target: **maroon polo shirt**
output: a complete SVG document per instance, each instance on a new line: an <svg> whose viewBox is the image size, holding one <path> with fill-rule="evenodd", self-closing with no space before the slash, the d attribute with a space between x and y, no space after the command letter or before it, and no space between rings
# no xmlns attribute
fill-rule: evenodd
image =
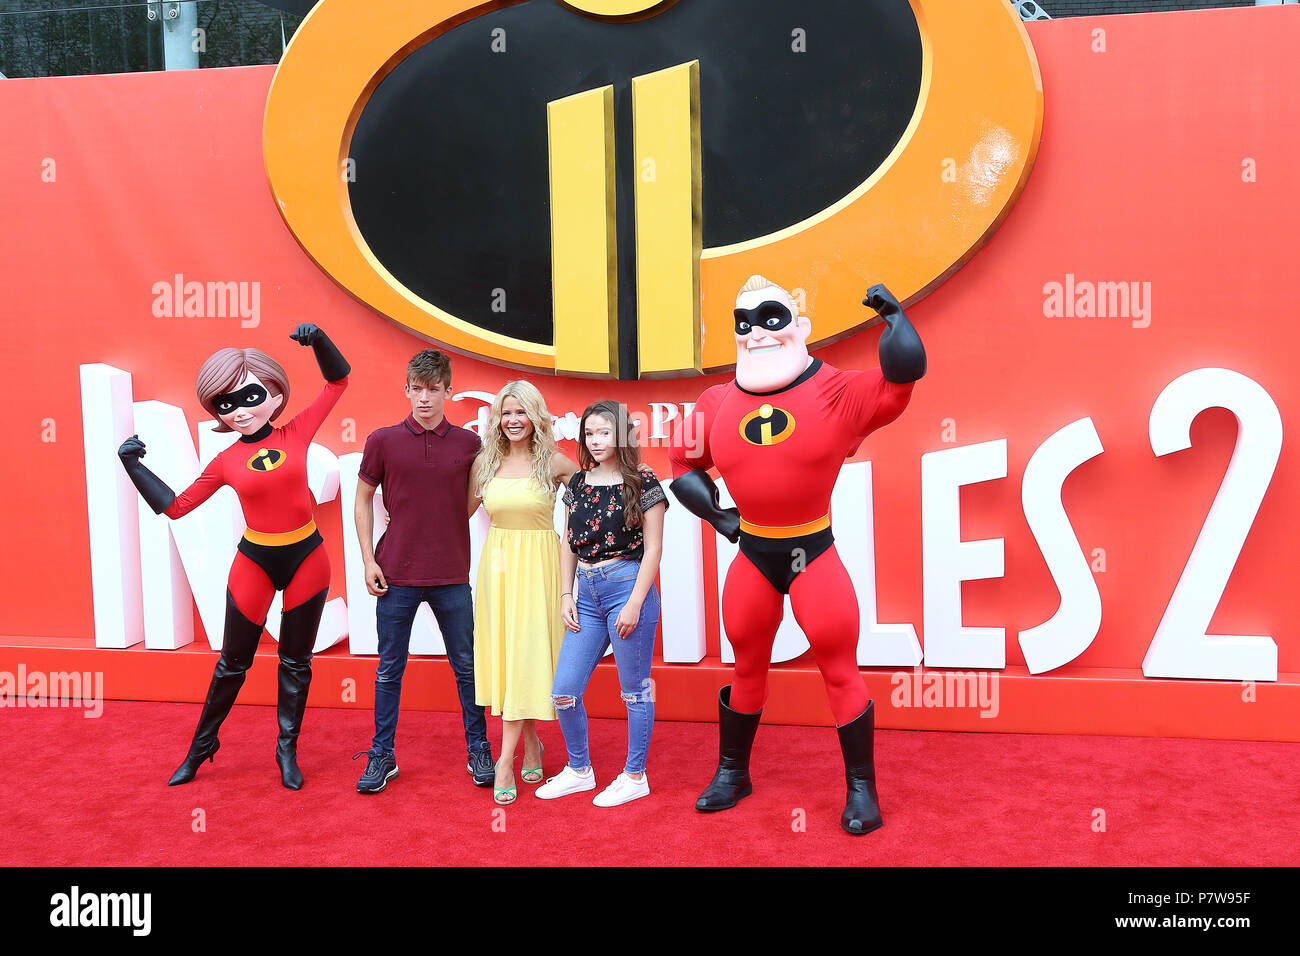
<svg viewBox="0 0 1300 956"><path fill-rule="evenodd" d="M380 486L390 522L374 551L389 586L424 586L468 583L470 562L469 526L466 511L470 468L482 444L477 434L444 420L435 428L426 430L410 415L401 423L375 430L367 438L358 476L372 486Z"/></svg>

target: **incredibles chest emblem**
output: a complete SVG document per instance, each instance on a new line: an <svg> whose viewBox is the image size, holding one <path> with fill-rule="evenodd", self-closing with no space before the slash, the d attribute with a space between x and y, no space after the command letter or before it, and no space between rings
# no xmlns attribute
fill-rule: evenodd
<svg viewBox="0 0 1300 956"><path fill-rule="evenodd" d="M281 466L287 458L287 454L283 450L262 448L247 461L247 466L250 470L265 472L272 471Z"/></svg>
<svg viewBox="0 0 1300 956"><path fill-rule="evenodd" d="M789 411L766 404L744 416L739 424L739 433L746 442L756 445L772 445L782 442L792 435L796 426L795 418Z"/></svg>

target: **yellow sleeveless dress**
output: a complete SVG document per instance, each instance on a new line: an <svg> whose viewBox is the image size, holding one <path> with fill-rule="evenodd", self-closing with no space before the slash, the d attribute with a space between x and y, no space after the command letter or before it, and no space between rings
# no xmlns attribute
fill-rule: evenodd
<svg viewBox="0 0 1300 956"><path fill-rule="evenodd" d="M531 478L492 478L485 488L483 502L491 521L480 557L476 588L474 647L476 702L506 720L555 719L551 690L564 632L560 604L559 539L552 525L556 488L544 493Z"/></svg>

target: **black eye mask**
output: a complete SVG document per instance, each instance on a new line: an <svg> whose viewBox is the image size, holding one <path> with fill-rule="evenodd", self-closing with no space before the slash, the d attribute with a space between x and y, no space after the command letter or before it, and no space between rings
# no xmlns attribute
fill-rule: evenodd
<svg viewBox="0 0 1300 956"><path fill-rule="evenodd" d="M263 403L268 398L268 391L264 386L257 384L250 384L236 391L216 396L213 400L213 404L218 414L229 414L240 407L255 407Z"/></svg>
<svg viewBox="0 0 1300 956"><path fill-rule="evenodd" d="M734 309L735 325L735 333L742 336L747 334L755 327L762 328L766 333L782 329L793 321L793 317L787 307L781 303L773 300L766 300L753 309L744 309L738 308Z"/></svg>

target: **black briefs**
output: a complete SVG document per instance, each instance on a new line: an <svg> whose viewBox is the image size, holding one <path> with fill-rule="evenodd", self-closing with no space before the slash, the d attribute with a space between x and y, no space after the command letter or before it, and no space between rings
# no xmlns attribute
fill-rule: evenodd
<svg viewBox="0 0 1300 956"><path fill-rule="evenodd" d="M285 545L263 545L254 543L245 538L240 539L237 550L245 555L264 571L277 591L282 591L289 585L301 564L323 541L318 531L314 529L311 534L300 541Z"/></svg>
<svg viewBox="0 0 1300 956"><path fill-rule="evenodd" d="M780 594L788 594L797 574L834 544L832 528L828 527L814 533L789 537L773 538L757 536L742 530L739 539L739 550Z"/></svg>

